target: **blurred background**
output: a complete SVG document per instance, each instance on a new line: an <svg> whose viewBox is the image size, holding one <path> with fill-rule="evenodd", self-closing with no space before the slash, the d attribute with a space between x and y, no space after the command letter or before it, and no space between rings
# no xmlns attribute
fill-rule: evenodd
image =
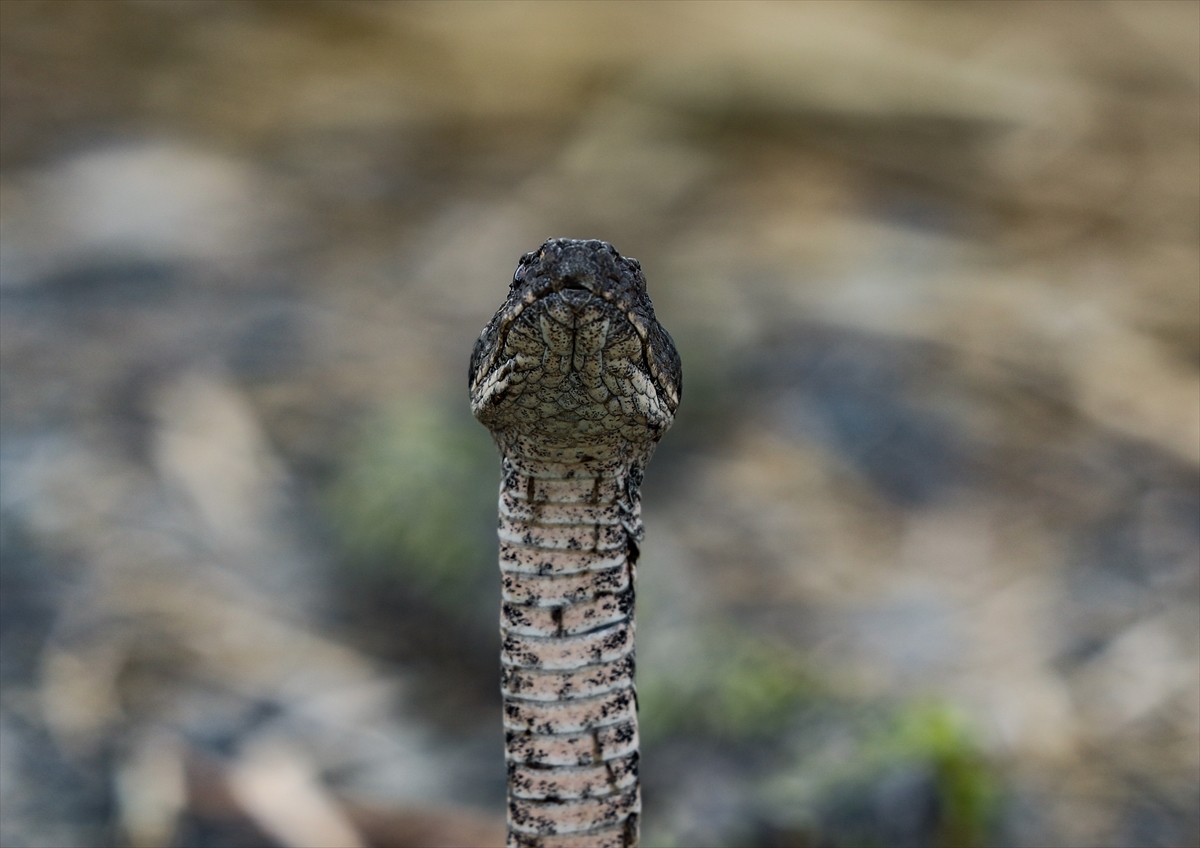
<svg viewBox="0 0 1200 848"><path fill-rule="evenodd" d="M466 367L473 341L502 299L518 257L551 236L604 238L644 264L656 307L684 358L684 404L648 472L638 618L646 844L668 846L1196 846L1200 833L1200 5L1192 2L584 4L4 0L0 5L0 685L0 841L4 846L178 848L485 846L502 842L504 781L498 687L497 454L467 408Z"/></svg>

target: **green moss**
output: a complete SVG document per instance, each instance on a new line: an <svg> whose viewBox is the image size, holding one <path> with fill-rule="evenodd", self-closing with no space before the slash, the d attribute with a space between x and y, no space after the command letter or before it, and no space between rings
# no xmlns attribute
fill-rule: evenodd
<svg viewBox="0 0 1200 848"><path fill-rule="evenodd" d="M925 702L912 705L899 713L894 722L875 742L867 757L881 768L904 762L925 762L933 769L941 805L936 843L945 848L971 848L985 844L998 804L998 781L981 752L966 722L957 712L943 704Z"/></svg>
<svg viewBox="0 0 1200 848"><path fill-rule="evenodd" d="M429 406L407 406L387 410L369 421L324 498L329 518L349 567L386 579L405 580L428 596L451 604L492 566L496 487L498 462L489 438L466 414L455 416Z"/></svg>
<svg viewBox="0 0 1200 848"><path fill-rule="evenodd" d="M811 834L814 843L839 848L871 848L902 843L937 848L979 848L990 843L1001 802L1000 778L984 756L967 722L949 706L934 702L919 702L892 707L824 698L813 705L811 715L818 717L793 742L796 759L786 768L765 778L757 794L776 821L793 832Z"/></svg>

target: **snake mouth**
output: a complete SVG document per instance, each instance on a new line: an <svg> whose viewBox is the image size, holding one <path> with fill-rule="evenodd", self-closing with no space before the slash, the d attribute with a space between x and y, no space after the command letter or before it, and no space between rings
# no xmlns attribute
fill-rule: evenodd
<svg viewBox="0 0 1200 848"><path fill-rule="evenodd" d="M575 290L584 291L611 302L616 292L622 290L622 275L629 273L628 265L635 269L640 267L635 260L625 260L609 245L603 242L565 239L550 239L538 250L523 257L513 280L514 288L524 283L528 286L523 299L527 305L550 294Z"/></svg>
<svg viewBox="0 0 1200 848"><path fill-rule="evenodd" d="M572 314L579 315L592 303L594 297L602 297L598 290L594 275L587 274L567 273L560 276L552 277L548 288L543 291L538 299L544 302L555 297L569 308Z"/></svg>
<svg viewBox="0 0 1200 848"><path fill-rule="evenodd" d="M609 302L613 302L613 295L594 274L586 272L568 272L560 274L549 275L530 290L525 305L530 305L556 297L573 306L580 306L595 298Z"/></svg>
<svg viewBox="0 0 1200 848"><path fill-rule="evenodd" d="M526 291L524 296L514 309L501 329L500 340L505 340L508 330L526 309L553 311L553 304L565 305L572 316L579 316L591 308L611 313L612 317L634 323L634 317L629 310L623 308L611 287L598 275L585 271L568 271L545 275Z"/></svg>
<svg viewBox="0 0 1200 848"><path fill-rule="evenodd" d="M567 274L560 278L553 280L551 284L553 290L560 292L568 290L582 290L590 293L594 291L594 281L582 275L576 274Z"/></svg>

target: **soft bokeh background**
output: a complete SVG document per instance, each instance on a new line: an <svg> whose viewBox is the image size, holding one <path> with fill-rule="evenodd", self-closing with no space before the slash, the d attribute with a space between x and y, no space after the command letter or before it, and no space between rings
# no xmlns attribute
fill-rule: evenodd
<svg viewBox="0 0 1200 848"><path fill-rule="evenodd" d="M0 844L19 846L474 846L503 839L494 519L497 457L466 405L466 361L477 333L499 304L519 255L551 236L600 237L643 262L659 314L682 350L686 389L677 424L649 469L639 619L646 842L651 846L1195 846L1200 837L1200 11L1198 3L396 4L365 2L0 2L0 542Z"/></svg>

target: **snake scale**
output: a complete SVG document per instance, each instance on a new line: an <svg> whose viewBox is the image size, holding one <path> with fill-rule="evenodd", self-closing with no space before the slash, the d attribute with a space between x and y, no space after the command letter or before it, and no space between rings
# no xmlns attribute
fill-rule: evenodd
<svg viewBox="0 0 1200 848"><path fill-rule="evenodd" d="M681 363L670 336L656 320L640 264L600 240L552 239L520 259L507 298L476 342L469 367L472 412L491 432L502 457L498 531L502 587L501 638L502 689L507 768L508 845L544 848L628 848L637 844L641 805L634 641L635 568L643 532L639 490L647 462L673 419L681 394Z"/></svg>

